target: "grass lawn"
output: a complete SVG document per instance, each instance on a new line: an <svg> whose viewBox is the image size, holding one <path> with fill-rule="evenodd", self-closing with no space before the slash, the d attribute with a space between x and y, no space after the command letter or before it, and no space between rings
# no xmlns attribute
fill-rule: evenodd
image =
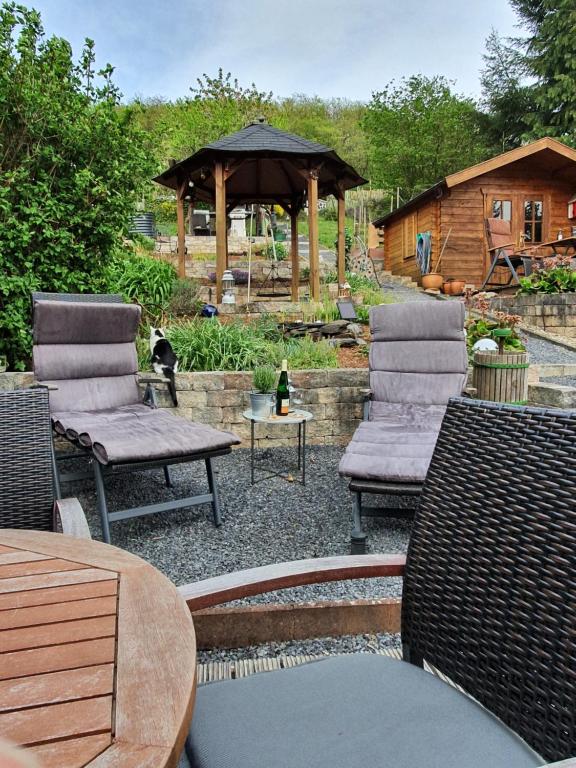
<svg viewBox="0 0 576 768"><path fill-rule="evenodd" d="M337 221L327 220L320 217L318 219L319 239L320 245L324 248L335 250L335 242L337 238ZM303 235L308 236L308 218L303 218L298 220L298 232ZM353 220L347 216L345 224L349 231L353 233Z"/></svg>

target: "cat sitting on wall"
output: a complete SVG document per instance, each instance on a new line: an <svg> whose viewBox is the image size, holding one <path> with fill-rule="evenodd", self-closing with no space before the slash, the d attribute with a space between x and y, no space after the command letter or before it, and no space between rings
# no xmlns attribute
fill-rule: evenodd
<svg viewBox="0 0 576 768"><path fill-rule="evenodd" d="M151 361L153 369L156 373L163 376L169 380L168 387L174 406L178 406L178 404L175 381L175 375L178 370L178 360L169 341L165 337L164 331L159 328L150 328L150 343Z"/></svg>

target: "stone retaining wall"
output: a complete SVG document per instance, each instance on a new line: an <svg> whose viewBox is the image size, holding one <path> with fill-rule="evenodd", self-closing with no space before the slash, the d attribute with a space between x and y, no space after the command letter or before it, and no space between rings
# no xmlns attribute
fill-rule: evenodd
<svg viewBox="0 0 576 768"><path fill-rule="evenodd" d="M291 373L292 382L302 400L301 407L313 413L315 419L307 424L307 444L336 445L347 444L361 419L363 398L362 392L368 385L368 369L328 369L295 371ZM249 392L252 386L252 374L244 372L203 372L178 374L177 382L179 406L174 412L188 419L235 432L247 446L250 436L250 425L241 415L249 406ZM255 428L259 447L268 447L295 444L296 427L292 425L265 426L260 424ZM2 373L0 377L0 391L29 386L32 382L32 373ZM160 404L164 407L173 407L167 393L160 392Z"/></svg>
<svg viewBox="0 0 576 768"><path fill-rule="evenodd" d="M521 316L524 323L554 334L570 338L576 338L576 293L567 293L563 294L540 294L500 297L492 302L492 309L501 310Z"/></svg>

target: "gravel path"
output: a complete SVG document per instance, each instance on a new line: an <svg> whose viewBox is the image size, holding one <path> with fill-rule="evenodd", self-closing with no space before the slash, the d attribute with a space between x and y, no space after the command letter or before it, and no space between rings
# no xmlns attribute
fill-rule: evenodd
<svg viewBox="0 0 576 768"><path fill-rule="evenodd" d="M343 447L311 446L308 451L307 486L276 477L250 486L249 451L241 449L214 461L221 491L224 523L219 530L214 527L209 507L153 515L110 524L113 543L148 560L177 584L181 584L241 569L288 560L348 554L351 525L351 500L346 481L338 476L337 468ZM206 487L203 463L172 467L174 490L165 488L161 470L123 474L108 480L110 510L167 499L167 495L182 496L193 485L200 490ZM316 585L283 591L249 600L290 602L296 600L371 598L400 594L401 579L379 579ZM370 550L374 552L405 552L411 524L407 519L376 519L366 518ZM78 495L87 514L93 535L101 537L92 483L75 483L70 495ZM294 459L294 450L289 448L266 449L269 462L283 466ZM385 497L375 497L376 503L385 504Z"/></svg>
<svg viewBox="0 0 576 768"><path fill-rule="evenodd" d="M531 362L541 364L576 364L576 352L542 338L529 334L521 333L521 337L529 353Z"/></svg>

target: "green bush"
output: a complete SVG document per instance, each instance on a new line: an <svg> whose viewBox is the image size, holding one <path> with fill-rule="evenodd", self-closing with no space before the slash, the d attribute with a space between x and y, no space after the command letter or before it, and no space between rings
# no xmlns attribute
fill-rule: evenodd
<svg viewBox="0 0 576 768"><path fill-rule="evenodd" d="M288 359L288 368L293 370L306 369L321 369L338 367L338 357L336 348L332 346L325 340L313 341L309 336L297 339L290 339L277 345L275 360L279 366L282 359Z"/></svg>
<svg viewBox="0 0 576 768"><path fill-rule="evenodd" d="M0 354L6 354L11 368L22 370L28 364L31 348L30 315L30 293L35 290L62 292L97 292L105 289L104 273L107 264L121 245L143 183L153 171L145 133L134 125L134 109L118 109L119 95L111 79L112 67L106 66L100 74L95 71L93 43L88 40L78 63L72 59L71 47L65 39L45 36L39 14L13 2L0 5L0 300Z"/></svg>
<svg viewBox="0 0 576 768"><path fill-rule="evenodd" d="M146 317L155 322L166 311L177 273L169 263L151 257L140 255L124 255L113 260L106 270L106 280L109 292L122 294L126 301L136 301L142 305Z"/></svg>
<svg viewBox="0 0 576 768"><path fill-rule="evenodd" d="M198 314L204 304L199 297L199 285L197 281L189 279L177 279L172 286L172 292L169 300L168 309L169 313L181 316L188 316Z"/></svg>
<svg viewBox="0 0 576 768"><path fill-rule="evenodd" d="M576 292L576 270L572 270L569 266L556 266L550 269L539 270L534 272L527 278L520 278L519 294L533 294L538 293L553 294L567 292Z"/></svg>
<svg viewBox="0 0 576 768"><path fill-rule="evenodd" d="M274 257L274 250L275 248L276 261L283 261L287 259L288 255L288 251L285 245L281 242L275 242L274 247L271 243L261 249L261 254L264 259L272 260Z"/></svg>
<svg viewBox="0 0 576 768"><path fill-rule="evenodd" d="M251 370L256 367L270 362L273 344L261 335L257 333L252 325L239 322L223 324L217 319L197 319L174 325L167 329L167 336L179 360L181 371L234 371Z"/></svg>

